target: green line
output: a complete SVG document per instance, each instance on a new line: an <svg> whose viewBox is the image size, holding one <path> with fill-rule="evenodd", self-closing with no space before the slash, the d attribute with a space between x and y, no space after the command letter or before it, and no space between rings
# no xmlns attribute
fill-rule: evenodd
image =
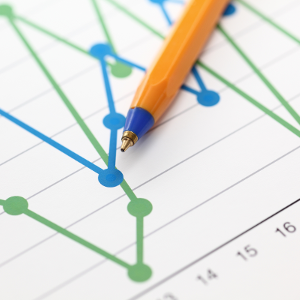
<svg viewBox="0 0 300 300"><path fill-rule="evenodd" d="M12 21L10 21L13 27L29 51L38 64L45 75L51 83L53 87L59 95L64 103L79 125L93 146L105 163L108 166L108 155L97 140L84 121L73 106L69 100L63 92L60 87L46 68L36 53L30 45L15 23ZM132 190L124 179L121 185L122 188L131 201L137 199L135 195Z"/></svg>
<svg viewBox="0 0 300 300"><path fill-rule="evenodd" d="M90 56L90 57L94 57L90 55L88 51L80 47L53 33L43 28L36 24L35 24L28 20L20 16L15 16L14 18L24 23L41 32L42 32L47 35L50 36L55 39L81 52Z"/></svg>
<svg viewBox="0 0 300 300"><path fill-rule="evenodd" d="M300 117L297 113L284 98L276 89L270 82L254 64L249 58L234 41L219 24L217 27L226 38L229 42L236 50L248 64L257 75L265 84L274 95L286 109L296 121L300 124Z"/></svg>
<svg viewBox="0 0 300 300"><path fill-rule="evenodd" d="M41 69L52 85L91 143L97 151L107 166L108 164L108 156L85 123L42 62L14 21L9 19L11 24ZM30 217L82 245L114 262L128 269L132 266L123 261L63 228L57 225L37 214L27 209L25 214ZM272 118L276 121L299 137L300 137L300 131L254 99L205 65L197 61L197 64L229 87ZM300 125L300 118L288 103L271 84L220 26L221 31L233 46L257 74ZM16 19L54 38L79 51L92 57L87 51L35 24L21 17L15 16ZM137 263L143 263L143 240L144 222L143 217L136 217L136 224L137 252ZM124 7L113 0L106 0L157 36L164 39L164 36L142 20L130 12ZM95 0L91 0L107 39L114 50L112 41L98 6ZM242 1L237 0L246 6L274 26L299 43L300 41L273 22ZM131 201L137 199L136 196L125 180L120 185ZM0 200L0 205L3 205L4 200Z"/></svg>
<svg viewBox="0 0 300 300"><path fill-rule="evenodd" d="M108 156L107 154L96 139L81 117L71 103L52 76L40 59L37 54L30 45L15 23L11 21L13 27L35 60L45 75L61 98L64 103L79 125L85 134L99 154L105 163L108 164Z"/></svg>
<svg viewBox="0 0 300 300"><path fill-rule="evenodd" d="M299 39L287 31L269 18L254 8L254 7L247 3L241 0L235 0L237 1L243 5L255 14L257 15L270 24L283 33L290 38L296 42L300 44L300 39Z"/></svg>
<svg viewBox="0 0 300 300"><path fill-rule="evenodd" d="M228 86L253 104L296 135L299 136L299 131L294 127L269 110L258 102L226 80L218 74L202 64L198 61L197 63L209 72ZM271 84L256 67L245 54L241 50L222 28L219 26L220 30L233 46L247 62L278 99L282 104L290 113L296 120L299 124L300 118L298 115L288 103ZM82 128L85 133L101 157L107 165L108 161L108 157L106 153L90 131L87 127L84 122L72 106L71 107L70 112L75 111L84 124L83 127L80 124L80 120L77 120L76 116L73 115L76 120ZM115 6L119 9L142 25L161 38L165 37L156 30L134 15L125 8L119 4L112 0L106 0ZM21 17L15 17L18 19L34 27L80 51L88 54L88 52L45 30ZM121 185L122 188L131 201L137 199L136 195L133 192L125 180L124 180ZM96 3L92 0L95 6ZM238 1L242 3L242 1L238 0ZM92 135L90 140L90 135ZM25 43L26 45L29 43Z"/></svg>
<svg viewBox="0 0 300 300"><path fill-rule="evenodd" d="M114 51L116 53L115 48L110 35L108 31L108 29L106 25L103 17L101 13L98 5L96 1L97 0L91 0L95 11L97 15L98 19L103 30L106 38L110 45Z"/></svg>
<svg viewBox="0 0 300 300"><path fill-rule="evenodd" d="M197 64L202 67L215 77L217 78L229 87L239 94L258 108L278 122L286 128L295 134L300 137L300 131L290 124L268 109L258 102L241 90L236 87L217 73L213 71L198 60ZM164 39L165 37L150 26L145 23L126 9L119 4L112 0L105 0L111 3L116 7L135 20L160 38ZM258 71L261 76L259 76L266 84L265 80L269 83L268 87L272 89L273 92L277 92L275 96L277 95L281 99L283 106L293 113L292 115L297 121L300 120L298 115L288 103L267 80L261 73L258 69ZM257 68L253 65L256 70Z"/></svg>
<svg viewBox="0 0 300 300"><path fill-rule="evenodd" d="M96 246L85 240L65 229L39 215L28 209L23 213L25 214L31 218L37 221L67 237L74 241L91 250L99 254L123 267L127 268L127 269L131 267L131 265L130 265L111 254Z"/></svg>
<svg viewBox="0 0 300 300"><path fill-rule="evenodd" d="M3 205L5 202L5 200L0 199L0 205Z"/></svg>
<svg viewBox="0 0 300 300"><path fill-rule="evenodd" d="M300 131L267 108L254 99L250 96L238 88L232 83L231 83L221 76L215 72L207 66L200 62L196 63L212 75L218 79L230 88L247 100L262 111L268 115L287 129L299 137L300 137Z"/></svg>
<svg viewBox="0 0 300 300"><path fill-rule="evenodd" d="M144 239L143 235L144 227L144 221L143 217L136 217L136 233L137 243L136 241L137 249L136 247L137 255L137 264L139 263L143 263L143 243Z"/></svg>
<svg viewBox="0 0 300 300"><path fill-rule="evenodd" d="M165 38L163 35L146 23L141 19L129 11L124 7L118 3L113 0L105 0L115 6L117 8L124 13L133 19L141 25L146 28L154 34L158 36L163 39Z"/></svg>
<svg viewBox="0 0 300 300"><path fill-rule="evenodd" d="M124 191L128 197L131 201L136 200L138 199L134 193L133 191L125 180L125 178L122 183L120 185L121 187Z"/></svg>

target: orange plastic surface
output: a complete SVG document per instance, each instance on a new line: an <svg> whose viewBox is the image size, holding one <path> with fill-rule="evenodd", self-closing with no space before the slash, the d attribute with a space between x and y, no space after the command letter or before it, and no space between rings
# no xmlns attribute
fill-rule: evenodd
<svg viewBox="0 0 300 300"><path fill-rule="evenodd" d="M145 109L152 114L156 122L161 116L174 99L184 81L216 25L219 19L230 0L191 0L187 3L182 15L173 27L170 34L166 39L156 58L150 67L138 88L130 108L140 107Z"/></svg>

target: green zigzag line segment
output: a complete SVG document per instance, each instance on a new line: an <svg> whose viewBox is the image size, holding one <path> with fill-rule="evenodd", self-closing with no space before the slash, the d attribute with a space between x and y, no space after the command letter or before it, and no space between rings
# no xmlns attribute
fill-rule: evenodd
<svg viewBox="0 0 300 300"><path fill-rule="evenodd" d="M27 40L24 35L16 24L13 20L9 19L12 26L15 30L17 34L23 42L26 47L39 66L42 71L50 82L74 118L83 131L86 136L93 146L107 166L108 164L108 156L100 144L91 131L77 111L69 100L53 77L45 66ZM135 200L137 198L130 187L129 187L128 183L124 180L121 185L125 193L126 193L130 200Z"/></svg>
<svg viewBox="0 0 300 300"><path fill-rule="evenodd" d="M24 214L33 219L44 225L65 236L74 241L95 252L125 268L129 269L131 265L130 265L122 260L102 249L94 245L80 237L61 227L47 219L43 217L28 209L24 212Z"/></svg>
<svg viewBox="0 0 300 300"><path fill-rule="evenodd" d="M264 106L254 99L249 95L231 83L219 74L207 66L203 64L199 61L197 61L197 65L201 66L203 68L216 78L221 81L241 96L261 110L283 126L290 131L299 136L299 130L281 118L276 114ZM258 69L256 67L252 62L251 66L257 73L261 79L273 93L281 103L288 111L300 125L300 120L299 116L289 104ZM158 32L148 24L133 14L120 4L113 0L105 0L113 5L134 20L157 36L163 39L165 38L162 34ZM246 60L248 58L244 53L240 53L247 63L250 63L250 59ZM281 26L277 25L277 27Z"/></svg>
<svg viewBox="0 0 300 300"><path fill-rule="evenodd" d="M230 82L220 75L204 64L200 62L197 62L197 64L207 71L209 73L218 79L226 85L248 101L276 121L287 129L299 137L300 137L300 130L299 130L270 110L261 104L253 98L234 85L234 84Z"/></svg>
<svg viewBox="0 0 300 300"><path fill-rule="evenodd" d="M244 1L240 0L236 0L237 2L241 4L255 14L271 25L296 42L300 44L300 39L295 36L278 24L255 8L248 3Z"/></svg>
<svg viewBox="0 0 300 300"><path fill-rule="evenodd" d="M100 25L103 30L104 33L107 40L111 46L114 52L116 52L115 49L115 47L112 41L112 39L108 30L107 26L105 22L99 6L96 0L91 0L92 4L98 18Z"/></svg>
<svg viewBox="0 0 300 300"><path fill-rule="evenodd" d="M287 129L292 132L298 136L299 132L296 128L265 107L257 101L237 87L232 83L231 83L219 74L207 66L198 61L197 64L203 68L226 85L244 98L249 101L258 108L268 115ZM154 34L164 40L164 36L148 24L132 13L120 4L113 0L105 0L113 5L134 20ZM37 29L47 34L73 48L83 53L92 57L87 51L72 43L71 43L65 39L58 36L43 28L21 17L16 16L15 18L20 20ZM136 199L135 195L125 180L124 180L121 186L125 192L131 200ZM103 149L105 157L107 157L105 163L107 163L108 156ZM277 24L276 28L280 26ZM283 99L285 103L287 102ZM98 153L100 152L96 149ZM290 36L290 34L287 35Z"/></svg>
<svg viewBox="0 0 300 300"><path fill-rule="evenodd" d="M0 200L0 205L2 205L5 212L11 215L15 216L19 215L24 214L38 222L69 238L70 239L95 252L110 260L123 267L127 269L131 269L131 265L102 249L94 245L69 231L34 212L28 208L28 201L22 197L14 196L5 200Z"/></svg>
<svg viewBox="0 0 300 300"><path fill-rule="evenodd" d="M14 18L15 20L20 21L37 30L57 40L58 41L63 43L70 47L74 48L74 49L83 53L90 56L90 57L94 58L94 57L90 55L88 51L72 43L66 39L61 37L54 33L32 22L21 16L15 15Z"/></svg>
<svg viewBox="0 0 300 300"><path fill-rule="evenodd" d="M227 40L239 54L244 60L251 68L254 72L262 81L268 88L290 114L297 122L299 125L300 123L300 118L296 111L293 109L287 101L263 74L259 69L250 59L246 54L229 35L224 29L224 28L219 25L217 27Z"/></svg>
<svg viewBox="0 0 300 300"><path fill-rule="evenodd" d="M19 16L8 17L11 24L27 48L57 92L90 141L105 163L108 164L108 156L91 132L83 120L72 105L49 72L45 67L20 30L13 20L14 19L18 20L46 34L84 54L89 55L89 52L59 36ZM243 97L283 126L295 134L300 137L300 131L261 104L221 76L199 61L196 63ZM27 210L25 214L53 229L75 240L88 242L78 237L74 238L73 234L48 220L40 216L29 210ZM113 0L105 0L122 11L134 20L157 36L163 39L163 35L118 3ZM143 258L143 217L136 217L137 235L137 259L138 263L142 264ZM299 123L299 117L293 109L268 81L263 75L258 73L258 75L261 79L271 90L278 99L286 108L297 121ZM300 44L300 40L295 37L271 20L263 15L245 2L240 0L237 1L247 7L279 30ZM92 0L96 13L108 41L114 50L111 38L99 8L95 0ZM130 187L124 180L121 186L131 201L138 200ZM254 71L258 70L245 55L242 51L238 51ZM127 268L132 266L112 256L112 260ZM236 50L240 50L226 32L220 28L221 32L227 37ZM97 248L104 252L103 256L110 254L99 248ZM4 204L5 200L0 200L0 205ZM97 247L91 244L92 247Z"/></svg>
<svg viewBox="0 0 300 300"><path fill-rule="evenodd" d="M141 216L136 216L137 246L137 264L132 266L94 245L75 235L56 224L29 210L25 210L23 213L51 228L88 248L128 269L128 276L135 281L144 281L150 278L152 273L151 269L147 266L143 264L143 217L150 213L152 209L152 205L150 204L145 215ZM62 90L29 43L20 29L16 24L13 18L8 18L9 22L32 56L44 74L50 82L56 91L87 137L107 166L108 164L108 156L104 150L73 106ZM144 209L141 205L144 201L137 198L125 180L122 181L121 186L131 201L134 210L137 206L138 210ZM2 200L0 204L4 205L6 201ZM149 201L145 200L147 203L151 203ZM78 50L78 46L74 48ZM85 51L80 51L85 53Z"/></svg>

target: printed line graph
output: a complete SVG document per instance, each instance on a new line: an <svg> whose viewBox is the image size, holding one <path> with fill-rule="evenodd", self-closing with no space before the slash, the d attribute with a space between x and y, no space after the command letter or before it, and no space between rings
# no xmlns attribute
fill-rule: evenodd
<svg viewBox="0 0 300 300"><path fill-rule="evenodd" d="M184 2L180 0L148 0L151 2L158 5L160 8L162 12L165 17L168 24L171 25L173 24L173 22L170 17L165 6L166 2L170 2L179 4L183 4Z"/></svg>
<svg viewBox="0 0 300 300"><path fill-rule="evenodd" d="M151 275L151 270L147 265L143 264L143 218L151 212L152 206L148 200L144 199L138 199L123 178L122 173L115 168L116 141L117 137L116 133L118 129L123 127L125 119L122 115L116 114L106 71L104 58L101 54L101 49L110 49L106 46L100 46L100 60L107 90L108 101L111 114L106 117L103 123L111 129L111 151L109 157L105 152L83 120L42 62L14 21L14 16L11 7L5 5L0 8L0 14L6 16L10 23L33 57L41 69L61 98L87 137L108 167L108 169L103 170L94 164L90 162L46 136L5 112L1 110L0 114L17 125L31 133L50 145L97 173L100 183L108 187L121 186L131 201L128 207L128 212L136 217L137 231L137 264L132 266L118 259L114 256L101 249L66 231L62 230L62 228L30 211L30 216L36 220L57 231L111 260L128 269L128 274L132 280L139 281L147 280ZM26 206L27 200L19 197L13 197L6 200L12 206L20 208ZM92 50L93 54L97 49L96 53L99 54L99 47L95 46ZM24 213L21 209L21 213Z"/></svg>
<svg viewBox="0 0 300 300"><path fill-rule="evenodd" d="M18 196L11 197L6 200L0 200L5 212L11 215L17 215L24 214L31 218L112 261L128 270L128 276L134 281L142 282L148 280L151 276L152 272L150 267L144 263L144 253L143 236L144 218L152 212L152 205L148 200L137 197L124 179L122 174L116 167L117 131L123 127L126 118L116 111L112 92L109 80L108 67L112 75L120 78L129 77L134 67L145 72L144 67L124 59L117 54L116 50L97 1L91 0L92 4L106 38L106 43L96 44L88 51L45 29L20 16L17 16L9 5L0 5L0 16L6 17L9 23L55 90L86 136L108 168L104 170L96 165L50 138L1 109L0 114L9 121L37 137L44 142L96 173L100 184L106 187L115 187L120 185L130 200L127 208L129 213L136 218L136 264L131 265L54 223L28 209L28 200ZM109 110L109 114L104 118L103 123L110 131L109 156L104 150L82 118L79 114L26 38L16 22L21 22L84 54L92 57L98 60L103 77ZM269 109L198 60L192 72L198 84L200 92L184 85L182 89L195 95L199 104L206 106L214 106L219 102L220 98L216 92L207 89L201 77L197 68L201 67L205 70L277 122L300 138L300 131ZM219 24L218 29L237 52L252 69L294 119L300 124L300 119L299 115L248 57L224 29ZM163 39L163 35L114 0L105 0L142 26L157 36ZM239 0L240 3L274 27L299 44L300 40L245 2ZM165 6L166 0L148 0L159 6L169 25L173 24ZM236 11L234 4L230 4L223 15L228 16ZM115 63L106 62L106 57L115 58ZM183 1L168 0L180 5Z"/></svg>
<svg viewBox="0 0 300 300"><path fill-rule="evenodd" d="M199 262L212 255L224 247L241 237L246 234L255 229L259 226L273 218L284 211L299 203L300 199L294 201L285 207L269 216L263 220L238 235L234 237L230 240L221 245L202 256L188 265L179 270L175 273L171 274L166 278L165 278L159 282L140 293L129 299L130 300L135 300L146 294L169 280L183 272L195 264Z"/></svg>

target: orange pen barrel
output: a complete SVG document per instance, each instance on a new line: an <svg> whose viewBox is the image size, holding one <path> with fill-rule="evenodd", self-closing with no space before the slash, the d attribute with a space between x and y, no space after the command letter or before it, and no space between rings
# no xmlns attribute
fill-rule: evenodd
<svg viewBox="0 0 300 300"><path fill-rule="evenodd" d="M165 40L159 52L142 81L137 90L128 113L124 129L123 138L125 133L129 133L129 137L132 141L132 132L136 140L146 133L161 116L166 110L173 100L183 84L185 79L192 68L200 53L229 2L229 0L190 0L185 7L183 13L177 22L173 26L169 35ZM133 144L137 141L133 141Z"/></svg>
<svg viewBox="0 0 300 300"><path fill-rule="evenodd" d="M150 67L138 88L130 108L140 107L146 110L153 116L156 122L165 111L175 97L188 74L212 32L229 1L227 0L191 0L186 6L182 15L173 27L170 34L166 39L156 58Z"/></svg>

